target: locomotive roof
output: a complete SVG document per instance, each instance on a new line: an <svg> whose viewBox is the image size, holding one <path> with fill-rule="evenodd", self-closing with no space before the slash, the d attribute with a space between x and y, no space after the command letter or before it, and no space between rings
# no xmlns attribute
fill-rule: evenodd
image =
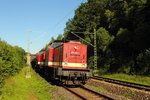
<svg viewBox="0 0 150 100"><path fill-rule="evenodd" d="M55 42L59 42L63 43L70 42L67 40L56 40L54 41L49 43L49 45L50 45Z"/></svg>
<svg viewBox="0 0 150 100"><path fill-rule="evenodd" d="M48 46L48 47L55 48L57 46L62 44L64 42L53 42L53 43Z"/></svg>
<svg viewBox="0 0 150 100"><path fill-rule="evenodd" d="M80 43L80 41L70 40L56 40L54 41L49 43L50 46L51 44L56 42L67 43L67 42L74 43L72 42L76 43Z"/></svg>
<svg viewBox="0 0 150 100"><path fill-rule="evenodd" d="M65 43L74 43L81 44L81 42L72 40L68 41L70 40L56 40L54 41L48 44L50 45L47 47L52 47L52 48L62 44Z"/></svg>

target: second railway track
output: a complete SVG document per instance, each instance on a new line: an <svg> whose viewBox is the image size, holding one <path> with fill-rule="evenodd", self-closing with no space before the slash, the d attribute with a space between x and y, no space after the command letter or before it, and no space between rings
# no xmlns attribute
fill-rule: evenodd
<svg viewBox="0 0 150 100"><path fill-rule="evenodd" d="M150 91L150 86L148 85L141 84L135 83L124 81L113 79L107 78L96 76L92 77L92 79L94 79L108 82L121 85L134 88L147 91Z"/></svg>

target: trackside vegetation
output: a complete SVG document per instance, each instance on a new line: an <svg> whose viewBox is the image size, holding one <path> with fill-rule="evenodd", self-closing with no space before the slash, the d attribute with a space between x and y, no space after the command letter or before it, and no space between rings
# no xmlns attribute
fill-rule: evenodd
<svg viewBox="0 0 150 100"><path fill-rule="evenodd" d="M150 38L149 40L150 34L150 0L86 0L88 1L83 3L75 10L75 14L73 18L68 20L66 24L66 28L64 30L64 39L67 40L78 40L80 39L71 33L72 32L85 32L83 33L78 35L93 44L94 44L93 37L93 35L89 35L88 33L93 33L95 28L96 32L95 33L97 37L96 36L97 42L97 52L98 58L97 56L98 64L98 71L100 75L102 74L106 74L121 73L133 75L150 75ZM86 43L84 43L88 45L88 64L89 68L93 68L93 47Z"/></svg>
<svg viewBox="0 0 150 100"><path fill-rule="evenodd" d="M142 76L134 75L120 74L113 74L109 75L100 75L103 77L114 79L125 81L136 83L148 85L150 85L150 77Z"/></svg>
<svg viewBox="0 0 150 100"><path fill-rule="evenodd" d="M52 99L52 95L51 95L53 91L56 91L56 87L51 87L49 83L38 75L34 70L30 68L30 69L29 71L29 67L25 67L19 72L20 73L6 80L6 83L3 88L3 93L1 99L4 100L50 100ZM31 77L29 78L26 77L27 73L31 75Z"/></svg>
<svg viewBox="0 0 150 100"><path fill-rule="evenodd" d="M12 76L19 72L22 68L24 66L25 66L26 59L26 55L25 51L21 48L17 46L12 46L7 43L4 41L0 39L0 96L2 93L1 88L3 87L4 81L4 80L10 76Z"/></svg>

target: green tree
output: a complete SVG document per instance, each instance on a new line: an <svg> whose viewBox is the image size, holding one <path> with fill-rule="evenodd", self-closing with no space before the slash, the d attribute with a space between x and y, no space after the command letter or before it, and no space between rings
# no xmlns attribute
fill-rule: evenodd
<svg viewBox="0 0 150 100"><path fill-rule="evenodd" d="M98 60L100 68L104 68L103 70L110 72L117 72L133 74L139 74L135 72L141 68L138 67L139 63L137 61L137 57L141 52L146 50L150 48L150 38L149 40L150 34L149 28L150 24L150 20L149 18L150 14L149 9L150 11L150 1L148 0L88 0L87 2L83 3L75 10L75 14L74 17L67 22L64 34L65 39L79 39L70 32L85 32L82 34L78 35L93 44L93 35L89 35L85 33L92 33L94 29L96 29L97 41ZM88 45L88 50L90 53L88 54L90 65L92 64L93 51L93 47L86 43L81 40L80 41L85 44ZM104 69L107 68L107 70Z"/></svg>
<svg viewBox="0 0 150 100"><path fill-rule="evenodd" d="M0 40L0 48L1 46L0 51L0 88L2 87L3 82L5 78L13 75L18 72L19 72L19 71L25 64L26 60L25 56L26 58L26 54L25 52L22 48L15 46L15 47L8 44L4 41ZM0 89L0 94L1 94L1 90Z"/></svg>
<svg viewBox="0 0 150 100"><path fill-rule="evenodd" d="M56 39L58 40L62 40L63 39L63 35L61 34L59 34Z"/></svg>
<svg viewBox="0 0 150 100"><path fill-rule="evenodd" d="M139 54L136 59L137 61L137 69L134 69L137 71L135 72L141 75L148 75L150 71L150 49L149 49L147 50L146 50Z"/></svg>

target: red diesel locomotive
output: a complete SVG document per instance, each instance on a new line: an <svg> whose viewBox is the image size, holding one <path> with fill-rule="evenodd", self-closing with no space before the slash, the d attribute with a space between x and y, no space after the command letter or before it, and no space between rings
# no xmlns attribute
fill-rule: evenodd
<svg viewBox="0 0 150 100"><path fill-rule="evenodd" d="M83 44L79 43L81 42L71 41L66 42L55 40L57 41L52 42L49 46L47 50L41 50L37 55L37 63L38 67L37 68L45 74L52 77L53 78L58 79L64 83L69 84L70 84L71 81L74 84L80 84L80 83L84 84L87 79L92 76L92 75L89 69L87 69L87 46Z"/></svg>

